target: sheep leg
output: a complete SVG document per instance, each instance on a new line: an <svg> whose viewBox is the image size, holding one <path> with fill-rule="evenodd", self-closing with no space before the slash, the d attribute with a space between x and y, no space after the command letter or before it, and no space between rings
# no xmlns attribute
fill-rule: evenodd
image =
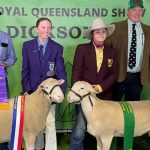
<svg viewBox="0 0 150 150"><path fill-rule="evenodd" d="M102 143L102 148L103 146L102 150L110 150L110 148L113 136L108 136L106 137L101 137Z"/></svg>
<svg viewBox="0 0 150 150"><path fill-rule="evenodd" d="M26 150L34 150L35 140L36 137L33 135L29 135L25 137L24 136Z"/></svg>
<svg viewBox="0 0 150 150"><path fill-rule="evenodd" d="M96 137L97 143L97 150L102 150L102 142L100 138L98 137Z"/></svg>

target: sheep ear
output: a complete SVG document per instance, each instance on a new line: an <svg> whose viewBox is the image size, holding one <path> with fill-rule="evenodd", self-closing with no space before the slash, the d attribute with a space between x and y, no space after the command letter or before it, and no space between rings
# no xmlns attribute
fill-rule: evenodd
<svg viewBox="0 0 150 150"><path fill-rule="evenodd" d="M62 79L61 79L59 80L58 81L59 85L61 85L66 81Z"/></svg>
<svg viewBox="0 0 150 150"><path fill-rule="evenodd" d="M38 88L40 89L44 89L44 87L41 83Z"/></svg>
<svg viewBox="0 0 150 150"><path fill-rule="evenodd" d="M93 89L92 85L87 82L85 82L86 87L90 93L94 93L97 92Z"/></svg>

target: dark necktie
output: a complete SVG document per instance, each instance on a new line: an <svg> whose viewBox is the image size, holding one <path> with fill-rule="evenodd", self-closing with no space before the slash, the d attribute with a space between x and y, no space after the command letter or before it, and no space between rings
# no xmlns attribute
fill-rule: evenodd
<svg viewBox="0 0 150 150"><path fill-rule="evenodd" d="M133 69L135 67L136 63L136 45L137 47L136 40L136 29L135 28L136 24L132 24L132 35L131 44L129 56L129 65L128 63L129 68Z"/></svg>
<svg viewBox="0 0 150 150"><path fill-rule="evenodd" d="M40 45L40 49L39 54L40 62L42 65L43 57L43 45Z"/></svg>

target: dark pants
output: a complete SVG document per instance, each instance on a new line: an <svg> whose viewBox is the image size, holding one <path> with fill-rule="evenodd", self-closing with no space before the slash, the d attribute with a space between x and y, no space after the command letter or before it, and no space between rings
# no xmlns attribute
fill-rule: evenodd
<svg viewBox="0 0 150 150"><path fill-rule="evenodd" d="M8 150L8 146L7 148L8 144L7 142L5 143L1 143L0 146L0 150Z"/></svg>
<svg viewBox="0 0 150 150"><path fill-rule="evenodd" d="M118 82L114 84L113 89L113 100L116 101L121 101L124 95L124 100L127 101L135 101L140 100L140 96L142 89L143 86L141 85L140 74L141 73L137 73L131 74L132 73L127 73L126 79L122 82ZM117 138L117 144L119 147L123 147L123 138Z"/></svg>
<svg viewBox="0 0 150 150"><path fill-rule="evenodd" d="M123 97L124 95L124 100L127 101L133 101L140 100L140 96L142 89L143 86L141 85L140 74L141 73L137 73L131 74L132 73L127 73L126 79L122 82L118 82L114 84L113 89L113 100L116 101L120 101Z"/></svg>
<svg viewBox="0 0 150 150"><path fill-rule="evenodd" d="M70 141L70 145L69 150L82 150L84 149L84 145L83 143L85 136L85 135L87 128L87 122L85 117L83 113L81 105L77 105L76 108L76 114L77 112L75 124L71 135Z"/></svg>

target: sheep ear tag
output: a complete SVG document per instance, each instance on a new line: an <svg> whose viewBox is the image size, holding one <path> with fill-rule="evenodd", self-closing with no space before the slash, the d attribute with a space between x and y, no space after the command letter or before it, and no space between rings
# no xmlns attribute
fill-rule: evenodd
<svg viewBox="0 0 150 150"><path fill-rule="evenodd" d="M10 109L9 104L10 103L0 103L0 110L9 110Z"/></svg>
<svg viewBox="0 0 150 150"><path fill-rule="evenodd" d="M41 83L39 86L40 89L44 89L44 87Z"/></svg>
<svg viewBox="0 0 150 150"><path fill-rule="evenodd" d="M61 85L66 81L62 79L61 79L59 80L58 81L59 85Z"/></svg>
<svg viewBox="0 0 150 150"><path fill-rule="evenodd" d="M6 80L5 81L6 77L5 70L3 66L0 66L0 86L1 84L0 89L0 110L5 110L9 109L8 99L7 95Z"/></svg>

